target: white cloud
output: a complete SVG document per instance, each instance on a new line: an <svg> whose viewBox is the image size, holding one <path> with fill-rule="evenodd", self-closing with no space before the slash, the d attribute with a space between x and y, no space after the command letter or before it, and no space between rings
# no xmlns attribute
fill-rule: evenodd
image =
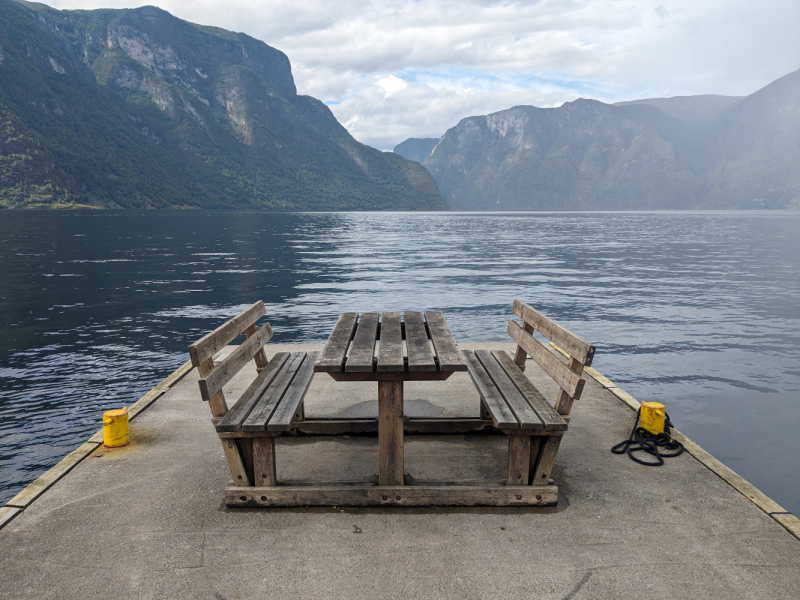
<svg viewBox="0 0 800 600"><path fill-rule="evenodd" d="M706 0L643 0L634 4L615 0L462 1L446 0L340 0L336 3L307 0L273 0L267 3L250 0L197 0L189 3L176 0L150 0L183 19L247 33L285 52L290 58L299 92L328 101L336 117L361 141L386 150L407 137L437 136L466 116L496 111L519 103L550 107L581 96L613 101L646 97L712 93L745 95L800 66L800 3L795 0ZM56 8L136 6L127 0L54 0Z"/></svg>

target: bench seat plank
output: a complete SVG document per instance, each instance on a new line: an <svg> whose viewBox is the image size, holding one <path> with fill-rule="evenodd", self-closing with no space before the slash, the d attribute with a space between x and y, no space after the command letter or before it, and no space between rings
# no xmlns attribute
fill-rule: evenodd
<svg viewBox="0 0 800 600"><path fill-rule="evenodd" d="M378 325L379 313L363 313L360 319L350 347L349 354L345 366L345 372L372 372Z"/></svg>
<svg viewBox="0 0 800 600"><path fill-rule="evenodd" d="M502 351L494 351L492 354L513 383L526 399L542 421L547 431L566 431L568 426L562 417L547 401L540 392L520 369L507 353Z"/></svg>
<svg viewBox="0 0 800 600"><path fill-rule="evenodd" d="M217 432L232 432L239 431L243 423L283 367L290 355L286 352L281 352L276 354L266 367L255 379L245 391L234 405L224 416L216 426Z"/></svg>
<svg viewBox="0 0 800 600"><path fill-rule="evenodd" d="M488 410L495 427L499 429L519 429L518 421L476 356L473 351L465 350L462 355L470 375Z"/></svg>
<svg viewBox="0 0 800 600"><path fill-rule="evenodd" d="M299 407L309 387L314 374L313 368L317 357L317 352L309 352L290 385L271 417L267 426L267 431L285 431L289 430Z"/></svg>
<svg viewBox="0 0 800 600"><path fill-rule="evenodd" d="M265 431L269 420L298 371L306 356L306 352L292 352L284 367L273 381L242 425L242 431Z"/></svg>
<svg viewBox="0 0 800 600"><path fill-rule="evenodd" d="M379 346L377 371L381 372L394 371L403 371L405 368L403 357L403 350L400 312L382 312Z"/></svg>
<svg viewBox="0 0 800 600"><path fill-rule="evenodd" d="M404 316L406 340L406 345L408 357L408 370L411 372L424 371L435 371L436 367L424 321L421 313L417 312L405 312Z"/></svg>
<svg viewBox="0 0 800 600"><path fill-rule="evenodd" d="M338 372L342 370L347 356L347 350L354 333L358 319L358 313L342 313L339 318L314 368L315 372Z"/></svg>
<svg viewBox="0 0 800 600"><path fill-rule="evenodd" d="M496 359L489 350L478 350L474 353L488 374L520 424L520 429L527 430L541 430L545 428L542 421L525 398L498 363Z"/></svg>
<svg viewBox="0 0 800 600"><path fill-rule="evenodd" d="M467 367L463 360L453 336L449 329L445 320L441 312L437 311L426 311L425 317L432 342L439 361L439 370L444 371L466 371Z"/></svg>

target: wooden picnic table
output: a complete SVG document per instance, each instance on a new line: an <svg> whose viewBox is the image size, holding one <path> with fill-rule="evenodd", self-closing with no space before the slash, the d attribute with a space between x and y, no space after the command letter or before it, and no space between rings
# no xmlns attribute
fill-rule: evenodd
<svg viewBox="0 0 800 600"><path fill-rule="evenodd" d="M378 381L379 416L378 421L379 451L379 486L401 486L404 482L404 427L403 386L405 381L428 381L445 380L455 372L468 370L441 311L407 312L362 313L342 313L314 367L314 372L325 372L337 381Z"/></svg>

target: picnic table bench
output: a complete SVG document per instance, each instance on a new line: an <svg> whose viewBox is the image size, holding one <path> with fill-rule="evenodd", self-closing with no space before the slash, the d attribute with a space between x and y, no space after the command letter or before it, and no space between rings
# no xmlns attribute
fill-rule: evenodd
<svg viewBox="0 0 800 600"><path fill-rule="evenodd" d="M562 437L568 426L570 408L583 389L582 368L591 364L595 348L517 299L512 310L524 323L509 322L508 332L517 343L515 358L501 351L460 351L441 312L342 313L322 352L278 352L268 362L263 346L273 336L269 322L258 329L256 322L267 313L260 301L188 347L192 362L198 369L201 397L209 403L217 432L234 481L225 491L225 504L238 507L334 505L491 505L495 506L556 504L559 490L549 477ZM404 433L455 434L466 433L505 433L508 437L508 468L505 482L449 482L416 480L404 471ZM379 437L379 470L373 480L361 482L278 482L275 467L275 438L281 435L375 434ZM403 413L403 382L414 381L441 381L460 371L468 371L481 399L480 417L412 418ZM315 373L326 373L338 382L377 381L379 418L305 418L304 399ZM555 406L551 406L523 371L528 354L560 385ZM252 359L258 375L229 409L222 389ZM535 328L571 355L568 365L531 335ZM242 333L248 338L216 365L213 356Z"/></svg>

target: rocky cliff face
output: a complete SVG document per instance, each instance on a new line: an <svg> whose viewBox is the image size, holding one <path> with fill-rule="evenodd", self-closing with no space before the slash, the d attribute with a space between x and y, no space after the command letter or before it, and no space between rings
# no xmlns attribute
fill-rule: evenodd
<svg viewBox="0 0 800 600"><path fill-rule="evenodd" d="M553 109L519 106L487 116L468 117L446 132L424 163L450 203L460 209L602 209L786 208L800 204L800 70L743 99L667 102L672 113L691 115L682 120L645 101L615 107L591 100L578 100Z"/></svg>
<svg viewBox="0 0 800 600"><path fill-rule="evenodd" d="M286 55L249 36L191 24L153 7L128 10L57 11L38 4L21 4L0 0L0 118L3 129L0 182L0 201L9 206L81 202L109 206L148 206L255 207L313 209L448 209L428 173L418 165L357 143L318 100L297 94ZM15 153L25 158L8 158Z"/></svg>

